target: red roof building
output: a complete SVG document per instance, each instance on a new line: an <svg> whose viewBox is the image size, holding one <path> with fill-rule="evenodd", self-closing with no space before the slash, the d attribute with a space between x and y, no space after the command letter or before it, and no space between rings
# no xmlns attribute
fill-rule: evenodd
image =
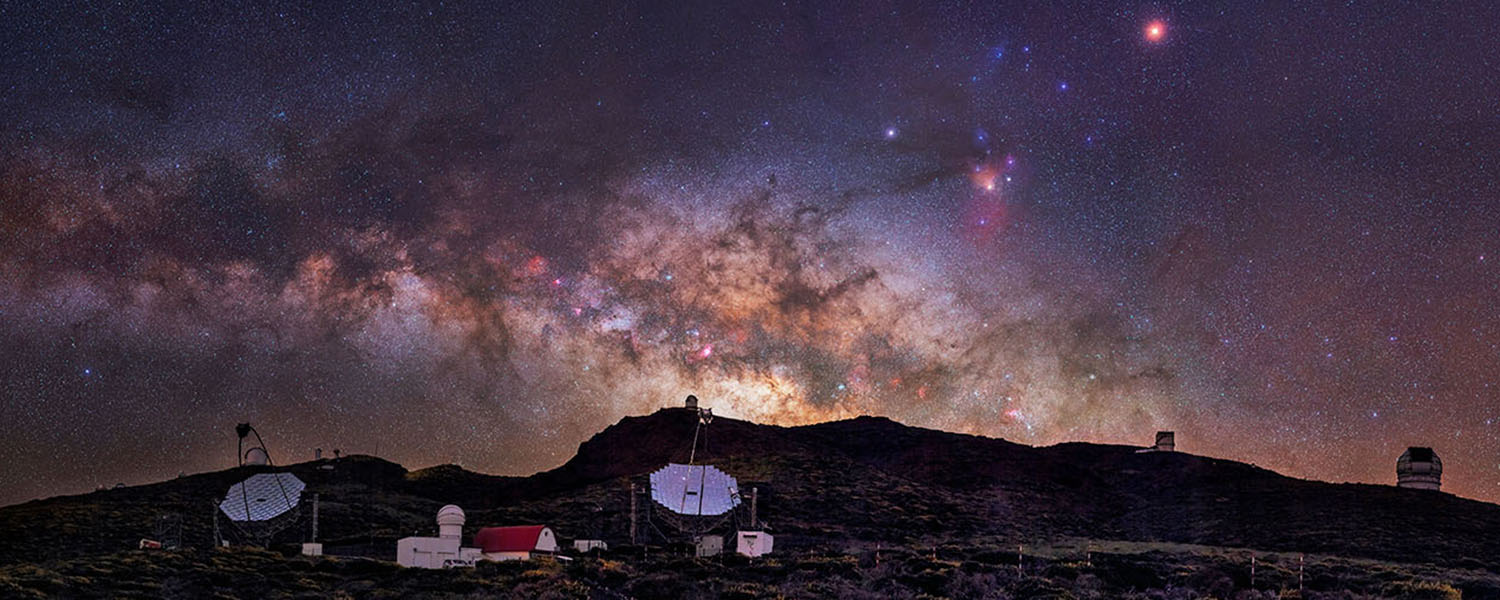
<svg viewBox="0 0 1500 600"><path fill-rule="evenodd" d="M483 528L475 535L474 544L484 553L485 558L493 560L526 559L538 554L554 554L558 548L555 536L549 528L543 525L497 527Z"/></svg>

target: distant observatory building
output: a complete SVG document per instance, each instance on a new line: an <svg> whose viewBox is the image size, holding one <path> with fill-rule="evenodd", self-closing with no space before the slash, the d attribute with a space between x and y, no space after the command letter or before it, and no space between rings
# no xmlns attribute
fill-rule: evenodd
<svg viewBox="0 0 1500 600"><path fill-rule="evenodd" d="M1440 459L1432 449L1427 447L1409 447L1399 458L1397 462L1397 469L1398 487L1420 489L1439 490L1441 482L1442 464Z"/></svg>
<svg viewBox="0 0 1500 600"><path fill-rule="evenodd" d="M1171 431L1158 431L1155 435L1155 440L1153 445L1136 451L1138 453L1163 452L1175 452L1175 434Z"/></svg>
<svg viewBox="0 0 1500 600"><path fill-rule="evenodd" d="M257 465L262 466L270 464L269 457L267 451L260 447L254 447L245 452L243 463L245 465Z"/></svg>

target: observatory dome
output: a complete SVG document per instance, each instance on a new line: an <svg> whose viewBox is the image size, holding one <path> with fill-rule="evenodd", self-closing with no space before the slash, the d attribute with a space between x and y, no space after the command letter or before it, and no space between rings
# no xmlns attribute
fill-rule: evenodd
<svg viewBox="0 0 1500 600"><path fill-rule="evenodd" d="M1439 490L1441 482L1442 464L1440 459L1432 449L1427 447L1409 447L1399 458L1397 462L1398 487L1421 489Z"/></svg>
<svg viewBox="0 0 1500 600"><path fill-rule="evenodd" d="M449 539L459 539L465 522L465 513L459 506L450 504L441 507L437 513L436 520L439 530L439 537Z"/></svg>
<svg viewBox="0 0 1500 600"><path fill-rule="evenodd" d="M457 505L450 504L442 507L437 513L436 521L439 526L448 525L455 525L462 526L465 522L466 517L464 511Z"/></svg>
<svg viewBox="0 0 1500 600"><path fill-rule="evenodd" d="M254 447L245 452L244 464L249 465L265 465L269 464L269 457L267 452L261 447Z"/></svg>

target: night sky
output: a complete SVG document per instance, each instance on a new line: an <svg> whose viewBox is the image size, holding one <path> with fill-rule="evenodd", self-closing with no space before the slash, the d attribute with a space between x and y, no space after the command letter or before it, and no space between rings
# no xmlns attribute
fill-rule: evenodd
<svg viewBox="0 0 1500 600"><path fill-rule="evenodd" d="M377 454L413 468L447 462L502 475L556 467L598 429L696 394L718 414L786 425L876 413L916 425L1045 445L1071 440L1148 445L1155 429L1176 429L1178 448L1323 480L1394 483L1394 461L1407 445L1432 446L1445 461L1444 490L1500 501L1500 25L1500 11L1484 2L1398 7L1391 3L1004 4L607 4L550 2L415 6L315 1L314 8L231 3L0 4L0 504L233 466L236 422L254 422L278 463L311 459L314 447Z"/></svg>

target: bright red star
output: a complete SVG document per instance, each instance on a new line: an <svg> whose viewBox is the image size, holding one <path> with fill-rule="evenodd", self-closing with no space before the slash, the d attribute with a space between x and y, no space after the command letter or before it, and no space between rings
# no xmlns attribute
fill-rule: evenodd
<svg viewBox="0 0 1500 600"><path fill-rule="evenodd" d="M1164 41L1166 35L1167 29L1166 23L1161 20L1154 20L1147 24L1144 30L1144 34L1147 41L1153 43L1158 43Z"/></svg>

